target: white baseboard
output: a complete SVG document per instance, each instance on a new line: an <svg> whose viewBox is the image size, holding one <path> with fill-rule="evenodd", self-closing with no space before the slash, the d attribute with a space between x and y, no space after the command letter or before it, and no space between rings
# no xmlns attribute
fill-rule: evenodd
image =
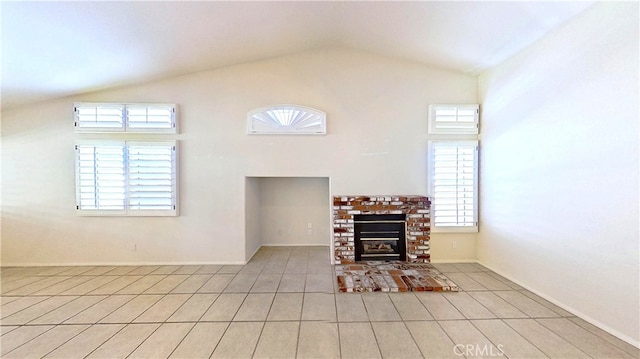
<svg viewBox="0 0 640 359"><path fill-rule="evenodd" d="M198 261L194 262L84 262L62 263L32 263L28 262L22 263L1 263L0 268L19 267L58 267L88 266L139 266L162 265L243 265L247 263L241 261Z"/></svg>
<svg viewBox="0 0 640 359"><path fill-rule="evenodd" d="M480 261L476 262L498 274L504 277L548 301L569 312L599 328L623 341L640 349L640 341L624 334L595 319L594 319L578 310L556 300L536 290L504 273L503 273Z"/></svg>
<svg viewBox="0 0 640 359"><path fill-rule="evenodd" d="M324 244L277 244L279 243L272 244L264 243L260 245L260 246L252 256L253 257L258 250L263 247L330 247L330 245ZM330 257L331 265L335 265L333 255L330 255Z"/></svg>
<svg viewBox="0 0 640 359"><path fill-rule="evenodd" d="M311 244L294 244L274 243L263 243L262 242L261 247L329 247L329 245L325 243Z"/></svg>
<svg viewBox="0 0 640 359"><path fill-rule="evenodd" d="M434 263L436 264L440 263L444 264L451 263L478 263L478 261L473 259L431 259L430 263Z"/></svg>
<svg viewBox="0 0 640 359"><path fill-rule="evenodd" d="M61 263L57 262L43 263L24 262L0 263L0 268L17 267L45 267L50 266L54 267L67 266L134 266L157 265L245 265L258 251L262 247L330 247L326 244L281 244L275 243L273 244L261 244L248 259L247 262L241 261L187 261L165 262L160 261L148 262L81 262Z"/></svg>
<svg viewBox="0 0 640 359"><path fill-rule="evenodd" d="M246 259L245 263L242 264L247 264L256 254L260 249L261 247L262 249L262 245L261 245L259 246L258 246L254 252Z"/></svg>

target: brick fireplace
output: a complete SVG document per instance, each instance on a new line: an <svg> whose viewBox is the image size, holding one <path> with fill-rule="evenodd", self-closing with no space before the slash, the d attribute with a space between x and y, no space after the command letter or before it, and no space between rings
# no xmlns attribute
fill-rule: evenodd
<svg viewBox="0 0 640 359"><path fill-rule="evenodd" d="M375 215L402 214L406 215L406 262L425 263L430 262L430 201L428 197L422 196L355 196L333 196L333 233L335 264L351 264L355 262L354 221L354 215Z"/></svg>

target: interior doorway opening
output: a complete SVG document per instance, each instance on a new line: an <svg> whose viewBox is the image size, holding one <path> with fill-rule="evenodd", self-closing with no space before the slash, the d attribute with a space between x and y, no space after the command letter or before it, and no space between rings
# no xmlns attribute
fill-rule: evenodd
<svg viewBox="0 0 640 359"><path fill-rule="evenodd" d="M246 177L245 186L245 220L246 260L250 259L257 250L262 246L329 246L331 238L331 209L330 182L328 177Z"/></svg>

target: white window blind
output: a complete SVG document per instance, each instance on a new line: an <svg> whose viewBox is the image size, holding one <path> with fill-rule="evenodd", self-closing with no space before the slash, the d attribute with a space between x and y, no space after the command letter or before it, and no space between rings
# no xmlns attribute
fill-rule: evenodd
<svg viewBox="0 0 640 359"><path fill-rule="evenodd" d="M172 216L177 214L177 204L176 145L175 141L145 142L116 141L107 143L76 144L76 207L79 215L120 215L143 216Z"/></svg>
<svg viewBox="0 0 640 359"><path fill-rule="evenodd" d="M136 132L159 133L176 133L176 106L172 104L126 104L104 103L76 103L74 106L74 121L76 132Z"/></svg>
<svg viewBox="0 0 640 359"><path fill-rule="evenodd" d="M431 187L433 199L432 220L433 226L436 230L440 227L456 227L463 230L477 231L478 187L478 141L432 141L431 146Z"/></svg>
<svg viewBox="0 0 640 359"><path fill-rule="evenodd" d="M464 105L458 104L435 104L430 105L429 118L429 134L478 134L479 128L479 104Z"/></svg>

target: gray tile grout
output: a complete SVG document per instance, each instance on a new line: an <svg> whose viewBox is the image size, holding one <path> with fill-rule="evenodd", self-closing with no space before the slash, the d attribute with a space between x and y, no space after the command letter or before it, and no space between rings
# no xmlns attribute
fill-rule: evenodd
<svg viewBox="0 0 640 359"><path fill-rule="evenodd" d="M501 319L502 322L521 337L541 352L548 356L548 354L541 348L531 341L525 336L523 335L505 321ZM563 340L566 341L566 340L557 334L550 330L549 331L557 336ZM587 356L589 356L588 355L578 348L575 348ZM539 323L537 319L532 319L537 323ZM566 342L570 345L574 347L576 346L571 345L573 344Z"/></svg>
<svg viewBox="0 0 640 359"><path fill-rule="evenodd" d="M338 295L362 295L362 293L340 293L333 282L333 292L313 292L307 291L306 277L310 274L324 274L335 277L334 267L331 267L332 273L309 273L309 263L312 257L310 249L302 256L291 250L285 259L281 256L276 257L274 250L270 255L259 258L258 272L240 272L247 266L243 266L237 272L224 274L233 274L233 278L220 291L212 292L199 292L211 278L218 274L223 274L221 271L224 266L220 266L214 273L206 273L209 277L197 289L184 293L173 292L177 287L194 276L203 274L197 272L203 268L203 266L189 274L185 279L168 290L158 293L145 293L150 289L170 276L175 275L186 275L177 271L186 266L178 266L169 273L154 273L164 266L159 266L155 269L143 275L138 279L109 294L92 294L92 292L112 282L107 282L87 293L77 294L34 295L30 294L16 295L0 295L0 296L15 297L19 300L28 297L53 297L72 296L76 298L49 311L31 319L27 323L16 325L14 329L3 334L7 334L22 327L51 325L52 328L33 338L28 342L59 326L74 325L87 325L87 328L71 338L67 342L94 326L115 324L123 326L120 330L93 350L94 351L126 327L133 324L158 324L157 328L143 340L139 343L135 350L141 345L156 331L164 324L187 323L193 324L189 330L172 351L173 352L195 327L199 323L228 323L216 346L220 343L231 323L252 322L261 322L262 326L253 353L257 350L260 338L267 322L298 322L298 343L300 339L300 325L304 322L326 322L335 323L337 330L339 351L342 356L342 344L340 336L340 323L369 323L375 336L372 325L376 322L401 322L404 327L412 336L412 342L420 349L413 335L407 326L407 322L414 322L413 320L400 317L399 320L374 321L370 320L356 321L340 321L338 314L338 306L337 299ZM133 295L133 297L98 320L93 323L85 323L74 324L65 322L102 302L112 296L124 294L118 293L150 275L160 275L164 277L139 293L126 295ZM302 315L304 311L304 299L306 295L312 293L323 293L332 294L336 320L303 320ZM269 320L268 314L272 309L278 293L297 293L303 295L300 311L300 317L298 321L284 320ZM239 293L244 294L243 300L230 321L201 321L204 315L219 298L223 294L231 293ZM102 319L121 308L131 301L143 295L161 295L160 299L149 306L129 322L121 323L99 323ZM43 316L83 297L105 296L105 298L82 310L72 315L62 323L54 324L29 324L29 322L34 321ZM271 302L267 313L267 317L263 320L236 321L234 320L249 294L272 294ZM197 294L217 294L217 296L197 320L191 321L168 322L167 320ZM169 315L163 321L145 322L134 323L134 320L143 315L159 302L168 296L179 294L190 294L188 298ZM300 274L305 276L305 285L302 291L288 292L279 291L285 274ZM262 292L252 292L261 274L276 274L280 277L278 285L274 291ZM477 320L493 320L498 319L535 347L531 341L509 326L504 319L516 319L535 320L547 317L533 317L525 313L527 318L511 318L501 317L492 311L474 297L470 296L474 302L497 317L496 318L478 319L470 319L462 313L463 319L458 320L472 323ZM239 274L255 274L255 278L247 290L235 292L226 292L227 288ZM487 288L480 290L465 290L461 287L461 292L529 292L525 289L518 289L509 284L508 280L490 276L495 280L506 285L509 289L492 290ZM118 278L137 275L130 273L141 266L132 266L132 269L125 274L119 274L109 275L108 273L117 270L117 267L103 274L91 275L85 275L91 277L102 277L113 276L115 281ZM47 278L63 276L65 272L72 271L72 267L55 274L42 276L34 275L28 275L24 277L43 277L40 280L28 283L21 287L13 288L9 293ZM555 314L554 318L560 318L569 319L575 317L574 315L568 316L556 312L552 306L546 305L535 298L524 295L529 299L551 311ZM292 261L305 260L305 271L287 272L288 264ZM73 275L66 279L36 290L36 292L62 283L72 278L86 276L82 274L92 271L99 266L89 266L86 271ZM281 262L285 261L284 269L267 273L263 270L272 262ZM434 319L425 321L438 323L439 328L444 331L452 342L455 342L442 327L440 323L448 320L437 320L422 301L417 298L420 304ZM441 272L445 275L452 273L463 273L471 280L475 280L467 275L467 273L493 273L488 270L473 270L475 271ZM60 291L62 293L87 283L90 279L80 283L73 287ZM384 292L391 302L395 311L399 314L396 303L391 300L388 293ZM40 301L11 314L9 317L42 302ZM448 303L452 305L456 310L461 311L445 296ZM474 326L487 340L491 341L474 324ZM29 343L27 342L13 349L15 350ZM416 295L416 293L409 292L405 295ZM379 344L376 336L376 342L381 355ZM296 344L296 356L299 348ZM482 283L477 282L480 286L485 287ZM17 278L21 275L12 275ZM56 350L59 346L50 351ZM14 302L12 301L4 305Z"/></svg>
<svg viewBox="0 0 640 359"><path fill-rule="evenodd" d="M76 337L80 335L91 328L93 326L91 325L87 325L87 328L86 328L78 333L59 345L48 352L44 355L42 356L45 357L53 352L68 342L72 340ZM57 327L55 327L51 329L55 329Z"/></svg>
<svg viewBox="0 0 640 359"><path fill-rule="evenodd" d="M468 321L484 338L490 343L497 348L499 348L500 343L494 343L494 341L489 338L474 322L474 320L468 320ZM495 320L495 318L491 319L484 319L487 320ZM503 353L504 357L508 357L507 355ZM516 332L516 334L518 334L519 335L520 334Z"/></svg>

